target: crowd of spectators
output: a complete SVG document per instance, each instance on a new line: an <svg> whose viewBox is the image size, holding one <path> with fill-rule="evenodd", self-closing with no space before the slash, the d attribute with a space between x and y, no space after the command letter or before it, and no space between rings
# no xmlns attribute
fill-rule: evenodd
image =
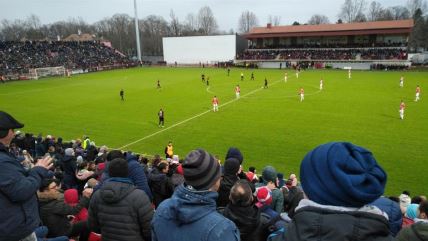
<svg viewBox="0 0 428 241"><path fill-rule="evenodd" d="M126 56L118 52L113 48L104 45L97 41L84 41L80 42L66 41L0 41L0 75L18 74L27 73L29 69L34 68L52 67L63 66L68 69L79 69L90 70L101 66L136 64Z"/></svg>
<svg viewBox="0 0 428 241"><path fill-rule="evenodd" d="M392 43L355 43L351 44L347 43L325 43L327 44L315 43L294 44L290 44L286 45L284 44L272 45L267 45L261 46L253 45L249 46L249 49L282 49L311 48L361 48L394 47L406 47L406 43L394 42L390 42Z"/></svg>
<svg viewBox="0 0 428 241"><path fill-rule="evenodd" d="M86 136L81 140L67 142L49 135L45 137L13 131L24 126L6 112L0 112L0 213L0 236L1 240L85 240L229 240L246 240L250 241L269 240L362 240L428 240L428 203L425 196L411 196L407 190L398 196L384 197L387 175L368 149L345 142L334 142L321 145L310 151L302 160L299 175L279 173L275 167L268 165L263 168L260 176L255 167L245 168L245 156L238 148L230 147L223 161L202 149L193 150L182 160L173 151L172 145L167 150L165 159L159 155L149 158L130 152L109 149L105 146L98 147Z"/></svg>
<svg viewBox="0 0 428 241"><path fill-rule="evenodd" d="M271 49L259 50L246 50L241 54L237 55L237 59L246 60L301 60L341 60L339 61L348 60L407 60L407 52L400 48L358 48L338 49L332 48L328 49L324 48L318 48L314 49L281 49L275 50Z"/></svg>

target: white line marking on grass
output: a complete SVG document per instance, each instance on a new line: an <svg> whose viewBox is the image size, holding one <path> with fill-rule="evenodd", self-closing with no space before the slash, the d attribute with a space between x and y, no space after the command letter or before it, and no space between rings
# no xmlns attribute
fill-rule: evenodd
<svg viewBox="0 0 428 241"><path fill-rule="evenodd" d="M120 150L135 144L149 138L161 133L162 133L175 127L188 122L194 119L204 115L213 111L210 109L208 110L203 112L184 120L180 122L174 124L166 128L153 133L149 135L143 137L130 143L126 144L121 147L117 148L120 149ZM240 100L235 98L223 104L219 105L219 108L230 104ZM243 97L253 94L259 91L263 90L263 85L262 88L253 90L242 96ZM276 81L270 85L274 85L280 82L280 80Z"/></svg>
<svg viewBox="0 0 428 241"><path fill-rule="evenodd" d="M215 93L209 90L210 88L210 87L209 85L206 89L206 90L208 93L215 94Z"/></svg>

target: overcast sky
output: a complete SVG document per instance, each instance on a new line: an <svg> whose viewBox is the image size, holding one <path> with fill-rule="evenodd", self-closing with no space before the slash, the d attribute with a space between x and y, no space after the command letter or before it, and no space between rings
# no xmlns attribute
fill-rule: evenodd
<svg viewBox="0 0 428 241"><path fill-rule="evenodd" d="M303 23L307 21L313 14L323 14L329 17L331 22L335 22L341 6L345 0L230 0L137 0L139 18L144 18L150 15L159 15L164 17L166 21L170 21L169 14L172 8L180 21L184 21L187 14L192 13L196 14L199 9L204 6L209 6L212 10L217 20L220 29L223 30L237 29L239 16L243 11L248 10L255 13L258 18L260 25L264 25L268 22L269 15L276 16L281 16L281 25L288 25L295 21ZM41 20L43 24L51 23L62 20L66 20L71 17L75 18L80 17L88 23L93 23L106 17L109 17L117 13L124 13L134 16L133 4L135 0L0 0L0 8L1 10L0 19L14 20L15 19L23 19L32 14L37 15ZM386 7L401 5L405 5L407 0L376 0Z"/></svg>

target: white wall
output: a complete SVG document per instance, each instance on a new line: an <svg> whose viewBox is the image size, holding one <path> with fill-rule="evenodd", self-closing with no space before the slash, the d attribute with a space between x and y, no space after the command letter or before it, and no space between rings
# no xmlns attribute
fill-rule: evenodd
<svg viewBox="0 0 428 241"><path fill-rule="evenodd" d="M179 64L198 64L199 62L206 63L211 63L219 61L227 61L235 59L237 44L236 35L220 35L218 36L203 36L181 37L167 37L163 38L163 48L164 60L169 64L176 62Z"/></svg>

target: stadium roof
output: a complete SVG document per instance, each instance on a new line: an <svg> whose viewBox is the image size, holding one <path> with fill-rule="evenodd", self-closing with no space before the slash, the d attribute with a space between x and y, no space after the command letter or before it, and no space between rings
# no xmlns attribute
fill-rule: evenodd
<svg viewBox="0 0 428 241"><path fill-rule="evenodd" d="M267 27L256 27L250 30L251 31L243 36L248 39L274 37L295 37L318 36L336 36L359 35L382 34L407 34L411 32L414 25L413 19L405 20L384 21L353 23L332 24L310 25L275 26L268 25Z"/></svg>

